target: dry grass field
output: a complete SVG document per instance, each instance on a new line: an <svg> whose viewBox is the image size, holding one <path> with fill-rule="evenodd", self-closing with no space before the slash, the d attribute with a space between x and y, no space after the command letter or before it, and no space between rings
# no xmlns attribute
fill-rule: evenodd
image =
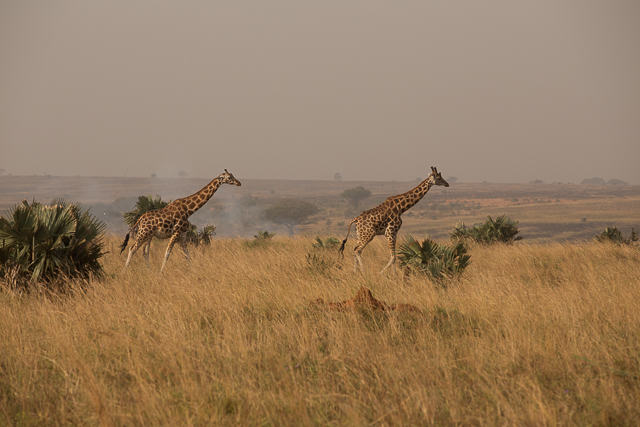
<svg viewBox="0 0 640 427"><path fill-rule="evenodd" d="M152 244L153 273L147 270L139 253L127 272L122 272L125 256L118 253L119 238L107 239L106 278L64 296L22 296L0 291L0 426L92 425L109 426L192 425L319 425L637 425L640 415L640 249L590 243L471 247L472 263L460 280L439 285L417 275L404 279L399 271L377 274L388 258L384 241L378 237L362 254L368 274L354 274L350 255L341 262L334 251L312 249L312 237L276 237L271 243L252 247L245 239L216 239L211 246L193 249L191 267L176 249L163 276L158 275L164 244ZM412 303L419 312L331 311L313 300L339 301L351 298L362 285L370 289L376 298L392 303Z"/></svg>

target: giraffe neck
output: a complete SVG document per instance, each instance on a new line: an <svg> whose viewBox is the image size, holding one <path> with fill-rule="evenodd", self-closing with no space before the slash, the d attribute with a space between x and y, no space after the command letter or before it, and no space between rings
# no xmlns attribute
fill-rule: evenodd
<svg viewBox="0 0 640 427"><path fill-rule="evenodd" d="M407 192L393 197L393 202L398 208L401 214L405 212L419 202L426 194L433 185L430 179L426 179L415 188Z"/></svg>
<svg viewBox="0 0 640 427"><path fill-rule="evenodd" d="M180 199L179 200L180 204L186 207L187 218L190 216L202 207L213 195L217 191L221 184L221 181L219 177L217 177L196 193L190 196Z"/></svg>

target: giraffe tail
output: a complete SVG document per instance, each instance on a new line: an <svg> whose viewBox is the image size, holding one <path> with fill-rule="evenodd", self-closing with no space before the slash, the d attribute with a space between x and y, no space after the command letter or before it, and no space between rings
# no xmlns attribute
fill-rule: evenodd
<svg viewBox="0 0 640 427"><path fill-rule="evenodd" d="M129 239L130 235L130 231L125 237L124 242L120 245L121 253L126 249Z"/></svg>
<svg viewBox="0 0 640 427"><path fill-rule="evenodd" d="M345 248L346 243L349 237L350 231L351 226L355 220L355 219L351 221L349 225L347 234L340 247L338 251L339 254L344 255L343 253Z"/></svg>

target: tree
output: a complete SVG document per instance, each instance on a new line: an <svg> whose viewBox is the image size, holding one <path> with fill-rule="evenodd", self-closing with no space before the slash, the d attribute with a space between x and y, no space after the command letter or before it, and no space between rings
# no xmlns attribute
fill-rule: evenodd
<svg viewBox="0 0 640 427"><path fill-rule="evenodd" d="M338 172L337 171L334 175L334 180L339 181L343 180L342 179L342 177L340 173Z"/></svg>
<svg viewBox="0 0 640 427"><path fill-rule="evenodd" d="M157 178L157 174L156 173L152 173L151 176L153 178Z"/></svg>
<svg viewBox="0 0 640 427"><path fill-rule="evenodd" d="M357 211L360 202L370 197L371 195L371 191L360 186L345 190L341 193L341 197L347 200L352 206Z"/></svg>
<svg viewBox="0 0 640 427"><path fill-rule="evenodd" d="M5 169L4 168L0 168L0 175L2 175L5 171Z"/></svg>
<svg viewBox="0 0 640 427"><path fill-rule="evenodd" d="M178 173L178 174L180 178L184 178L189 175L187 174L189 173L184 172L186 171L180 170Z"/></svg>
<svg viewBox="0 0 640 427"><path fill-rule="evenodd" d="M594 185L605 185L605 180L602 178L596 177L592 177L594 178L587 178L582 181L581 184Z"/></svg>
<svg viewBox="0 0 640 427"><path fill-rule="evenodd" d="M446 181L451 184L456 182L458 178L454 176L450 176L448 177L447 177Z"/></svg>
<svg viewBox="0 0 640 427"><path fill-rule="evenodd" d="M246 210L246 216L248 216L251 208L257 205L257 201L258 197L247 194L242 197L240 201L240 206L244 209L242 210Z"/></svg>
<svg viewBox="0 0 640 427"><path fill-rule="evenodd" d="M283 225L287 227L290 235L294 235L294 226L306 223L309 217L317 213L319 209L311 203L299 199L283 198L278 201L262 212L261 218L272 222L279 225Z"/></svg>

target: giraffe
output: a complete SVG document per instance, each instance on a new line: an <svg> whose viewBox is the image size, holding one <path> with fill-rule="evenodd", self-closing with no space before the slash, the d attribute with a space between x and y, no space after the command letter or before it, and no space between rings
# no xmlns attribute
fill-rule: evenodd
<svg viewBox="0 0 640 427"><path fill-rule="evenodd" d="M390 259L387 265L382 269L381 273L394 264L396 257L395 250L397 235L402 223L401 215L420 201L433 185L449 187L449 185L442 177L435 167L431 167L432 171L426 179L413 189L405 193L389 197L381 204L371 209L364 211L350 222L346 238L342 242L339 252L342 255L349 236L351 226L355 223L357 242L354 252L355 256L354 268L356 272L358 265L364 273L364 268L362 263L361 254L366 245L377 235L383 235L387 237L390 254Z"/></svg>
<svg viewBox="0 0 640 427"><path fill-rule="evenodd" d="M141 216L130 230L120 247L122 253L127 246L130 236L134 239L129 251L125 266L127 268L134 253L142 247L147 265L150 269L149 254L150 244L153 236L162 239L170 239L165 254L163 263L160 272L162 273L174 245L177 241L182 248L186 258L190 260L189 254L186 242L186 233L189 225L188 218L204 205L213 195L222 184L241 186L241 182L225 169L224 173L215 178L198 192L190 196L175 200L165 207L157 210L147 212Z"/></svg>

